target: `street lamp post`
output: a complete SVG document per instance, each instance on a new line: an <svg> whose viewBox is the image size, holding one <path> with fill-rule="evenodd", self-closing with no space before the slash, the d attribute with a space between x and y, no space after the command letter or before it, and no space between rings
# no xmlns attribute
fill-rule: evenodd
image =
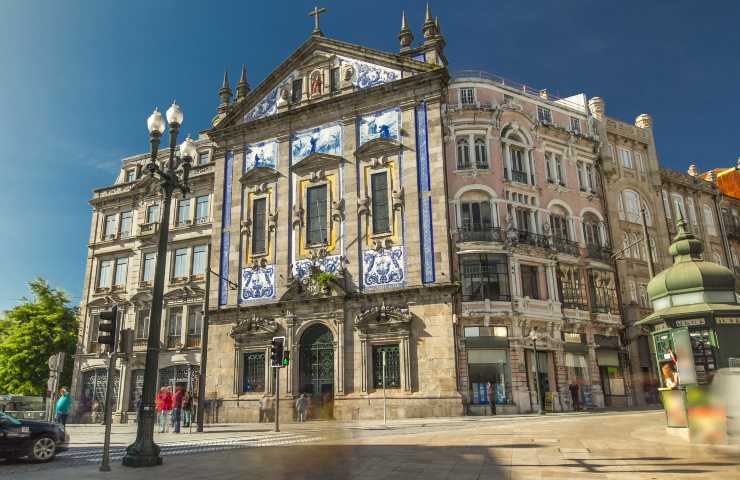
<svg viewBox="0 0 740 480"><path fill-rule="evenodd" d="M178 133L183 120L183 114L178 105L174 102L165 114L169 125L169 158L163 169L157 162L157 155L165 123L160 112L156 109L148 118L147 125L150 134L151 152L150 161L146 168L150 177L159 181L163 196L162 216L160 220L158 246L148 336L143 388L141 402L137 416L137 434L135 442L128 446L122 462L124 466L137 467L159 466L162 462L159 448L154 442L155 402L160 344L160 333L167 247L169 232L170 210L172 195L175 190L180 190L184 196L189 192L188 182L191 163L196 154L194 142L188 137L179 148L179 158L174 157Z"/></svg>
<svg viewBox="0 0 740 480"><path fill-rule="evenodd" d="M543 415L545 414L545 412L542 405L543 401L543 397L541 393L541 388L539 374L539 362L537 348L537 341L540 337L535 328L532 328L530 332L529 337L532 342L533 346L534 363L535 371L535 386L538 403L538 414Z"/></svg>

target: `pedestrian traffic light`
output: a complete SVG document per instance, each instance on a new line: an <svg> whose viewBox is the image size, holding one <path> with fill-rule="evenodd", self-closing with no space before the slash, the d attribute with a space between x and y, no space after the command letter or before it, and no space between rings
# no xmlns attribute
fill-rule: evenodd
<svg viewBox="0 0 740 480"><path fill-rule="evenodd" d="M106 344L110 346L112 351L116 341L118 317L118 308L116 304L108 311L100 313L98 330L99 332L98 343L102 344Z"/></svg>
<svg viewBox="0 0 740 480"><path fill-rule="evenodd" d="M284 351L284 347L285 337L273 337L272 341L271 350L271 365L274 367L281 367L283 364Z"/></svg>
<svg viewBox="0 0 740 480"><path fill-rule="evenodd" d="M290 351L288 350L284 350L282 362L282 366L288 366L289 364L289 359Z"/></svg>

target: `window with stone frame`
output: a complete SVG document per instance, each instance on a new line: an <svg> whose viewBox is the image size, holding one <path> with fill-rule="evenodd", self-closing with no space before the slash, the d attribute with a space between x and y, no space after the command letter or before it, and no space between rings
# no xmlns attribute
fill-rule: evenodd
<svg viewBox="0 0 740 480"><path fill-rule="evenodd" d="M118 214L111 214L105 216L104 228L103 235L103 240L111 240L116 238L117 230L116 231L117 225Z"/></svg>
<svg viewBox="0 0 740 480"><path fill-rule="evenodd" d="M182 333L182 325L183 307L170 307L168 311L166 343L167 348L175 348L181 345Z"/></svg>
<svg viewBox="0 0 740 480"><path fill-rule="evenodd" d="M252 214L251 237L251 249L250 253L252 256L266 253L267 249L266 233L267 205L267 197L261 197L259 198L255 198L252 202Z"/></svg>
<svg viewBox="0 0 740 480"><path fill-rule="evenodd" d="M634 169L634 159L632 151L625 148L619 147L618 151L621 163L624 168Z"/></svg>
<svg viewBox="0 0 740 480"><path fill-rule="evenodd" d="M100 289L110 288L112 279L112 274L114 266L114 262L111 258L106 260L102 260L99 264L98 279L97 285L99 290Z"/></svg>
<svg viewBox="0 0 740 480"><path fill-rule="evenodd" d="M460 88L460 103L463 105L475 105L475 97L474 88Z"/></svg>
<svg viewBox="0 0 740 480"><path fill-rule="evenodd" d="M137 172L137 171L134 167L133 169L129 169L125 171L125 182L128 183L132 182L136 180Z"/></svg>
<svg viewBox="0 0 740 480"><path fill-rule="evenodd" d="M373 345L372 349L373 363L373 387L376 389L383 389L385 380L385 389L399 389L401 385L400 351L399 344L388 344L386 345ZM383 378L383 354L385 354L385 378Z"/></svg>
<svg viewBox="0 0 740 480"><path fill-rule="evenodd" d="M307 188L306 193L307 212L306 219L306 242L307 246L320 245L328 244L327 202L328 185L324 184Z"/></svg>
<svg viewBox="0 0 740 480"><path fill-rule="evenodd" d="M511 179L519 183L529 184L529 178L526 171L526 154L523 148L515 146L510 146L509 151L512 166Z"/></svg>
<svg viewBox="0 0 740 480"><path fill-rule="evenodd" d="M538 267L530 265L520 265L520 271L522 286L522 296L531 298L532 299L542 299L539 286L539 280Z"/></svg>
<svg viewBox="0 0 740 480"><path fill-rule="evenodd" d="M193 277L197 277L202 279L206 273L207 253L208 245L198 245L193 247L192 274Z"/></svg>
<svg viewBox="0 0 740 480"><path fill-rule="evenodd" d="M113 286L122 288L126 285L128 266L128 257L120 257L116 259Z"/></svg>
<svg viewBox="0 0 740 480"><path fill-rule="evenodd" d="M154 275L156 267L156 252L148 252L142 254L142 268L141 266L142 273L141 282L146 283L151 283L154 279Z"/></svg>
<svg viewBox="0 0 740 480"><path fill-rule="evenodd" d="M717 231L713 213L711 205L705 204L703 206L704 225L707 233L711 235L717 235Z"/></svg>
<svg viewBox="0 0 740 480"><path fill-rule="evenodd" d="M467 138L460 138L457 142L457 170L464 170L472 168L471 160L470 155L470 146Z"/></svg>
<svg viewBox="0 0 740 480"><path fill-rule="evenodd" d="M695 204L694 199L690 196L686 197L687 209L687 213L688 217L687 222L694 226L698 225L698 217L697 219Z"/></svg>
<svg viewBox="0 0 740 480"><path fill-rule="evenodd" d="M371 207L372 229L373 235L385 234L391 232L390 220L388 182L388 170L370 174L371 186Z"/></svg>
<svg viewBox="0 0 740 480"><path fill-rule="evenodd" d="M146 217L146 222L147 224L151 223L155 223L159 221L159 204L152 204L147 206Z"/></svg>
<svg viewBox="0 0 740 480"><path fill-rule="evenodd" d="M179 248L174 251L174 258L172 274L172 279L182 279L188 277L188 248Z"/></svg>
<svg viewBox="0 0 740 480"><path fill-rule="evenodd" d="M196 348L200 346L203 323L203 310L201 305L190 305L188 308L188 315L186 329L186 342L185 346L189 348Z"/></svg>
<svg viewBox="0 0 740 480"><path fill-rule="evenodd" d="M204 165L210 162L210 156L209 151L198 152L198 160L197 164L200 165Z"/></svg>
<svg viewBox="0 0 740 480"><path fill-rule="evenodd" d="M666 190L661 190L663 203L665 213L668 219L672 219L672 214L670 202L668 194Z"/></svg>
<svg viewBox="0 0 740 480"><path fill-rule="evenodd" d="M302 100L303 90L303 79L299 78L292 81L292 85L291 102L296 104Z"/></svg>
<svg viewBox="0 0 740 480"><path fill-rule="evenodd" d="M485 231L492 228L492 211L490 201L470 201L472 202L463 201L460 205L460 228L465 231Z"/></svg>
<svg viewBox="0 0 740 480"><path fill-rule="evenodd" d="M587 246L600 247L602 246L600 231L600 220L592 212L587 212L582 219L584 241Z"/></svg>
<svg viewBox="0 0 740 480"><path fill-rule="evenodd" d="M553 123L551 110L546 107L538 106L537 108L538 116L538 120L543 123L547 124L551 124Z"/></svg>
<svg viewBox="0 0 740 480"><path fill-rule="evenodd" d="M209 210L209 195L198 196L195 200L196 204L195 219L195 224L201 224L208 223L210 211Z"/></svg>
<svg viewBox="0 0 740 480"><path fill-rule="evenodd" d="M553 237L557 239L569 240L569 233L567 224L568 220L565 215L551 214L550 216L552 233Z"/></svg>
<svg viewBox="0 0 740 480"><path fill-rule="evenodd" d="M96 401L101 405L105 405L105 397L108 375L108 368L97 368L95 369L86 371L82 373L82 392L78 408L80 412L90 412L93 402ZM115 369L113 379L113 385L112 398L117 398L120 381L120 370Z"/></svg>
<svg viewBox="0 0 740 480"><path fill-rule="evenodd" d="M340 67L335 67L330 70L330 92L335 93L339 91L340 85Z"/></svg>
<svg viewBox="0 0 740 480"><path fill-rule="evenodd" d="M487 299L494 301L511 301L507 256L498 254L467 254L461 256L460 265L463 296L464 301L481 301Z"/></svg>
<svg viewBox="0 0 740 480"><path fill-rule="evenodd" d="M150 310L145 308L137 311L136 317L135 334L135 339L148 339Z"/></svg>
<svg viewBox="0 0 740 480"><path fill-rule="evenodd" d="M265 351L257 352L244 352L242 367L243 371L242 382L242 392L265 392Z"/></svg>
<svg viewBox="0 0 740 480"><path fill-rule="evenodd" d="M489 169L487 141L482 138L477 138L475 141L475 154L476 168L481 169Z"/></svg>
<svg viewBox="0 0 740 480"><path fill-rule="evenodd" d="M587 292L585 284L581 276L581 269L574 266L561 265L559 275L558 282L560 290L560 296L563 304L563 308L583 310L588 310Z"/></svg>
<svg viewBox="0 0 740 480"><path fill-rule="evenodd" d="M190 215L190 209L191 199L180 199L178 202L176 222L176 226L182 226L191 224Z"/></svg>
<svg viewBox="0 0 740 480"><path fill-rule="evenodd" d="M571 117L570 120L570 128L571 132L578 134L582 133L581 132L581 128L580 119L575 117Z"/></svg>
<svg viewBox="0 0 740 480"><path fill-rule="evenodd" d="M133 228L133 211L129 210L129 211L122 212L120 224L119 228L119 232L120 238L124 239L131 237Z"/></svg>

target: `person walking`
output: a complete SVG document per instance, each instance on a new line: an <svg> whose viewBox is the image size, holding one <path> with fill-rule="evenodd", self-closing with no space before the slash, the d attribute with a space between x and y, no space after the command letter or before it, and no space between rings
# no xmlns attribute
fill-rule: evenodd
<svg viewBox="0 0 740 480"><path fill-rule="evenodd" d="M183 399L184 395L184 387L177 385L174 392L173 399L172 420L174 429L174 433L180 433L180 425Z"/></svg>
<svg viewBox="0 0 740 480"><path fill-rule="evenodd" d="M487 384L487 397L490 405L491 415L496 415L496 407L495 388L495 384L491 379Z"/></svg>
<svg viewBox="0 0 740 480"><path fill-rule="evenodd" d="M60 388L59 392L60 396L55 405L55 411L56 421L66 427L66 423L69 413L71 406L71 399L68 391L64 388Z"/></svg>
<svg viewBox="0 0 740 480"><path fill-rule="evenodd" d="M301 393L296 401L295 406L297 413L298 422L301 423L305 422L306 415L306 411L308 406L308 402L305 393Z"/></svg>
<svg viewBox="0 0 740 480"><path fill-rule="evenodd" d="M162 387L155 400L156 402L156 410L158 419L159 433L164 433L169 430L169 419L172 408L172 395L170 392L168 387Z"/></svg>
<svg viewBox="0 0 740 480"><path fill-rule="evenodd" d="M259 423L262 423L267 420L267 397L264 396L260 398L259 403Z"/></svg>
<svg viewBox="0 0 740 480"><path fill-rule="evenodd" d="M571 379L571 381L568 388L571 396L573 408L574 411L581 411L579 386L576 382L575 379Z"/></svg>
<svg viewBox="0 0 740 480"><path fill-rule="evenodd" d="M192 417L193 402L193 398L192 394L188 391L186 391L183 396L182 402L183 428L189 428L191 423Z"/></svg>

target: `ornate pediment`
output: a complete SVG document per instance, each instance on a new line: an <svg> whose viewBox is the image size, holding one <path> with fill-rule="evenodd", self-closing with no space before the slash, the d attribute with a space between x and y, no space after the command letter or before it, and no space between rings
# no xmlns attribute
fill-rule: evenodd
<svg viewBox="0 0 740 480"><path fill-rule="evenodd" d="M152 295L151 291L147 290L142 290L133 295L130 299L130 301L136 308L141 309L146 305L151 303L152 299Z"/></svg>
<svg viewBox="0 0 740 480"><path fill-rule="evenodd" d="M343 157L337 155L320 153L315 152L310 154L292 166L291 170L298 174L301 174L308 171L321 171L338 169L339 166L344 159Z"/></svg>
<svg viewBox="0 0 740 480"><path fill-rule="evenodd" d="M240 181L244 186L253 186L265 183L272 183L277 181L280 176L280 173L272 167L262 166L258 166L249 170L241 176Z"/></svg>
<svg viewBox="0 0 740 480"><path fill-rule="evenodd" d="M229 333L229 336L234 339L237 344L259 343L263 343L276 334L278 328L278 324L274 318L264 317L255 314L235 325Z"/></svg>
<svg viewBox="0 0 740 480"><path fill-rule="evenodd" d="M307 86L298 105L302 105L304 101L311 101L332 98L337 94L329 92L328 69L333 68L340 68L340 94L349 93L399 80L414 74L432 71L439 67L407 57L379 51L324 37L313 35L280 65L259 85L247 94L243 100L231 105L227 114L217 117L214 130L220 130L239 123L248 123L275 115L292 104L292 82L297 79L308 78Z"/></svg>
<svg viewBox="0 0 740 480"><path fill-rule="evenodd" d="M299 261L293 266L289 280L287 290L280 300L285 301L297 301L336 296L344 296L346 292L343 286L344 271L339 256L330 256L316 259L308 259ZM326 265L319 264L322 258L327 259Z"/></svg>
<svg viewBox="0 0 740 480"><path fill-rule="evenodd" d="M114 304L119 305L129 305L129 300L123 297L116 293L111 293L109 294L102 295L92 301L88 303L88 307L93 308L103 308L112 307Z"/></svg>
<svg viewBox="0 0 740 480"><path fill-rule="evenodd" d="M374 305L356 315L354 322L354 328L364 334L409 333L412 319L412 315L407 307L387 305L383 303L380 305Z"/></svg>
<svg viewBox="0 0 740 480"><path fill-rule="evenodd" d="M395 155L399 154L401 147L400 142L394 139L384 138L379 137L368 141L358 148L355 152L355 156L358 158L371 158Z"/></svg>
<svg viewBox="0 0 740 480"><path fill-rule="evenodd" d="M191 300L204 298L205 294L205 290L197 285L188 284L172 289L163 295L163 299L166 303L185 302Z"/></svg>

